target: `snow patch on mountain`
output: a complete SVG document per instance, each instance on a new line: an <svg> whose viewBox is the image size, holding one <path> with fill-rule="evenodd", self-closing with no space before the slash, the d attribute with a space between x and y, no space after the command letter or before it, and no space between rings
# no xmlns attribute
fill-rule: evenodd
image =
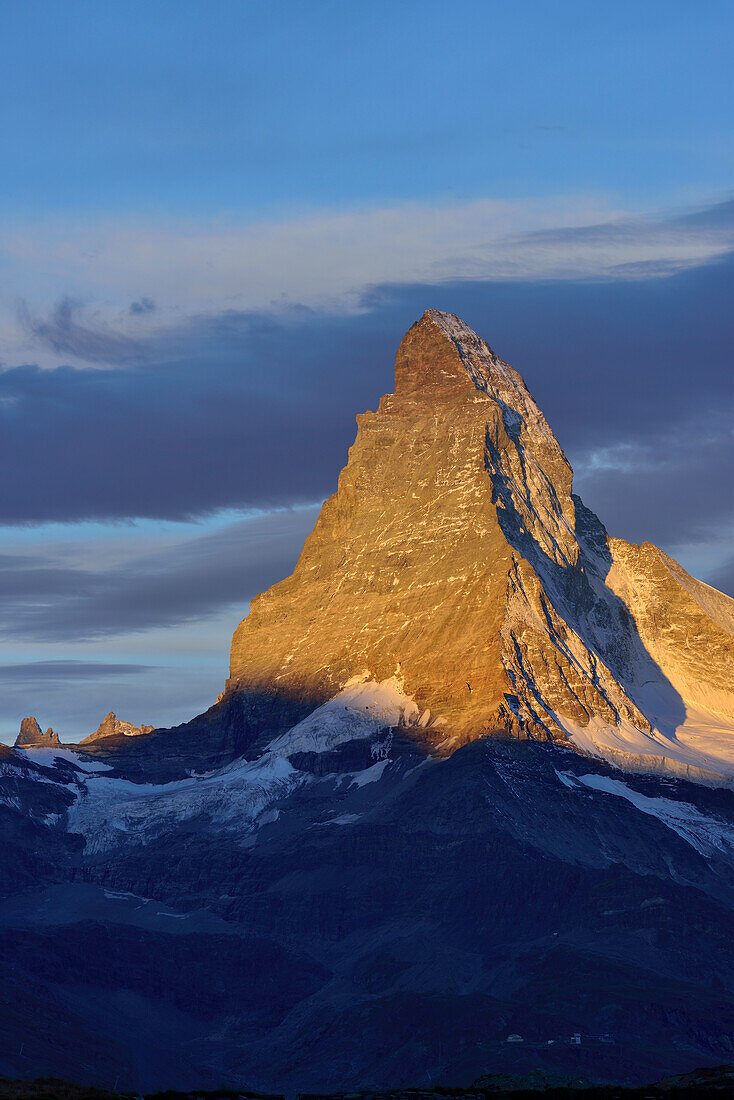
<svg viewBox="0 0 734 1100"><path fill-rule="evenodd" d="M372 738L393 727L416 725L421 714L414 700L406 695L398 675L381 682L369 681L366 676L351 679L341 692L269 745L265 752L254 761L239 760L213 773L197 775L164 784L140 784L98 773L107 766L90 763L70 752L63 754L83 769L76 782L79 795L68 811L67 828L86 837L88 852L108 850L122 844L144 844L181 823L205 815L208 821L245 836L278 818L272 804L314 779L309 773L293 768L287 757L299 752L326 752L347 741ZM375 762L361 772L351 773L352 783L360 787L378 780L389 762L385 742L379 742L373 755Z"/></svg>
<svg viewBox="0 0 734 1100"><path fill-rule="evenodd" d="M371 738L385 729L403 726L413 726L419 721L420 711L414 700L405 694L403 682L398 675L379 682L368 679L369 673L349 679L341 691L284 734L269 744L269 751L275 755L287 757L297 752L326 752L347 741Z"/></svg>
<svg viewBox="0 0 734 1100"><path fill-rule="evenodd" d="M360 772L354 773L349 787L361 787L380 780L386 767L391 761L387 757L377 761L376 763Z"/></svg>
<svg viewBox="0 0 734 1100"><path fill-rule="evenodd" d="M342 826L354 824L361 816L360 814L346 813L334 817L322 822L317 822L316 824L321 826L336 825Z"/></svg>
<svg viewBox="0 0 734 1100"><path fill-rule="evenodd" d="M155 837L183 822L203 815L222 828L247 833L257 827L257 818L276 800L286 795L310 778L304 773L298 772L283 757L266 753L254 762L239 761L235 765L209 775L189 778L165 784L138 784L122 779L94 775L87 778L77 799L68 812L68 830L85 836L88 852L104 851L124 843L146 844Z"/></svg>
<svg viewBox="0 0 734 1100"><path fill-rule="evenodd" d="M643 731L628 720L622 720L613 726L594 715L584 728L569 718L560 717L559 722L574 745L584 753L607 760L625 770L670 774L722 786L734 786L734 724L726 718L711 712L687 708L684 722Z"/></svg>
<svg viewBox="0 0 734 1100"><path fill-rule="evenodd" d="M51 768L57 759L71 763L84 773L99 773L113 770L112 765L101 762L80 754L70 749L44 746L45 747L20 747L15 750L21 752L31 761Z"/></svg>
<svg viewBox="0 0 734 1100"><path fill-rule="evenodd" d="M730 855L734 853L734 826L704 814L692 804L663 797L650 797L636 791L620 780L597 774L573 776L568 773L557 773L564 785L571 787L582 784L590 789L623 798L632 804L643 813L655 817L680 836L701 854L708 857L718 851Z"/></svg>

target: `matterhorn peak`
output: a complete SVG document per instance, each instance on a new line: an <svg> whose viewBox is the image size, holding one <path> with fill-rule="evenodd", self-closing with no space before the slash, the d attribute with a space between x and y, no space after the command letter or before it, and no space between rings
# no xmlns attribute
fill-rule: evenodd
<svg viewBox="0 0 734 1100"><path fill-rule="evenodd" d="M253 600L232 641L229 676L223 694L209 711L174 731L160 731L134 750L153 759L162 732L172 771L184 769L189 755L201 769L244 755L251 759L328 703L330 727L338 710L348 717L354 707L341 693L358 682L360 706L376 715L394 691L395 670L400 669L400 724L427 752L445 755L477 737L510 737L557 743L636 770L666 771L717 784L734 782L734 601L688 576L680 566L652 545L635 546L609 536L602 523L573 492L573 471L558 441L521 376L456 315L431 308L407 331L396 353L394 393L383 396L376 411L357 415L358 432L334 494L325 502L292 574ZM111 715L90 740L131 731Z"/></svg>
<svg viewBox="0 0 734 1100"><path fill-rule="evenodd" d="M488 343L455 314L430 308L406 333L396 354L395 390L396 396L406 392L418 397L417 391L425 390L428 398L457 392L457 384L466 396L473 396L472 389L501 401L521 415L529 411L530 402L535 413L539 412L520 374L497 356Z"/></svg>
<svg viewBox="0 0 734 1100"><path fill-rule="evenodd" d="M233 638L230 677L220 709L239 699L245 716L235 743L253 746L330 698L366 668L374 682L385 682L399 664L406 692L430 718L414 734L442 752L487 734L564 742L636 766L677 770L695 777L734 773L734 741L706 733L723 720L734 736L733 602L695 581L662 553L609 538L602 524L572 492L573 473L567 458L521 376L456 315L430 308L406 333L396 355L395 392L382 398L377 412L358 416L358 434L334 495L326 502L292 575L255 599ZM669 646L670 636L655 628L658 607L676 608L681 639L695 629L696 645ZM721 660L706 666L705 653L713 645Z"/></svg>
<svg viewBox="0 0 734 1100"><path fill-rule="evenodd" d="M396 355L395 393L416 395L419 390L430 391L434 397L455 392L457 386L470 390L471 384L483 378L477 369L481 363L487 375L500 365L500 361L486 342L480 339L475 332L456 315L430 308L405 334Z"/></svg>

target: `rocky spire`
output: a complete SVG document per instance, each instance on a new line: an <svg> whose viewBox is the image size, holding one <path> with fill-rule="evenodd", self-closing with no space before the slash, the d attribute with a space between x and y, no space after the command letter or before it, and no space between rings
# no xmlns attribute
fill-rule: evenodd
<svg viewBox="0 0 734 1100"><path fill-rule="evenodd" d="M114 738L138 736L150 733L154 727L147 725L135 726L131 723L119 720L114 712L109 712L95 731L80 743L84 744L108 738Z"/></svg>
<svg viewBox="0 0 734 1100"><path fill-rule="evenodd" d="M512 580L522 559L534 555L561 569L576 569L579 557L571 467L521 377L455 315L429 309L405 336L396 355L395 393L382 398L378 411L358 417L359 432L335 495L327 501L292 576L253 601L249 617L239 627L232 642L230 692L286 692L295 699L329 697L350 677L364 672L377 679L390 677L399 666L407 691L438 718L421 735L440 742L450 735L460 741L499 726L546 736L562 734L533 709L521 715L507 699L516 696L511 640L503 635ZM572 708L579 712L578 695L569 690Z"/></svg>
<svg viewBox="0 0 734 1100"><path fill-rule="evenodd" d="M20 730L14 747L49 747L61 745L58 735L49 727L44 734L35 717L30 716L25 718L21 721Z"/></svg>
<svg viewBox="0 0 734 1100"><path fill-rule="evenodd" d="M658 556L654 569L645 550L609 538L600 521L572 494L572 468L521 376L455 315L431 309L404 335L395 360L395 393L382 398L377 411L358 416L358 433L334 495L326 502L292 575L252 601L250 613L234 634L227 691L219 706L238 750L265 740L299 713L334 695L354 675L382 681L398 672L405 691L431 716L414 734L430 742L450 746L490 732L561 740L603 727L620 733L620 753L653 746L659 734L670 745L687 712L681 687L704 702L707 694L734 717L734 656L731 602L717 592L705 605L696 582ZM717 648L722 660L706 673L687 647L663 655L664 637L645 626L651 617L643 596L658 575L662 602L694 601L699 635ZM233 718L232 702L242 700L241 719ZM695 769L698 755L682 754ZM679 629L684 638L690 617Z"/></svg>

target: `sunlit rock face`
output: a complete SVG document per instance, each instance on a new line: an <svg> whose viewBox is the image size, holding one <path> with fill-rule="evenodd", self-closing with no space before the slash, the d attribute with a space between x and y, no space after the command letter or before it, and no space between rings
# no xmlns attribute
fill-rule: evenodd
<svg viewBox="0 0 734 1100"><path fill-rule="evenodd" d="M358 416L358 433L335 493L325 504L292 575L257 598L233 637L226 699L276 697L318 703L333 696L355 675L381 681L396 674L424 716L413 735L445 751L487 733L569 742L632 766L667 768L703 778L734 773L734 601L697 582L657 549L610 539L601 523L572 492L572 468L521 377L456 316L429 309L404 337L396 356L395 393L382 398L378 410Z"/></svg>
<svg viewBox="0 0 734 1100"><path fill-rule="evenodd" d="M116 738L146 735L152 732L155 727L146 725L135 726L131 723L118 719L114 712L109 712L95 731L79 743L86 744L108 738Z"/></svg>
<svg viewBox="0 0 734 1100"><path fill-rule="evenodd" d="M50 747L60 745L59 737L50 726L44 734L35 717L31 716L25 718L21 721L20 730L15 743L15 747Z"/></svg>

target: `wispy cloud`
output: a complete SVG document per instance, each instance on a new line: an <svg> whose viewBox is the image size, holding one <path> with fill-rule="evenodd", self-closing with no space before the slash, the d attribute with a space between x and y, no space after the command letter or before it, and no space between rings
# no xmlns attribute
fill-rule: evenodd
<svg viewBox="0 0 734 1100"><path fill-rule="evenodd" d="M103 548L100 561L95 561L94 548L30 544L19 553L0 554L0 636L6 641L73 641L142 631L205 619L224 607L234 607L237 619L250 598L290 572L319 510L315 507L278 511L241 520L212 533L198 534L195 528L175 545L167 541L155 552L135 555L134 543L116 564L108 565L109 549ZM23 679L94 675L94 664L55 660L14 666ZM97 665L104 676L134 671L134 665Z"/></svg>
<svg viewBox="0 0 734 1100"><path fill-rule="evenodd" d="M156 308L156 304L151 298L144 296L139 299L132 302L129 307L129 312L134 315L142 315L154 312Z"/></svg>
<svg viewBox="0 0 734 1100"><path fill-rule="evenodd" d="M87 660L60 659L56 660L36 661L0 665L0 683L14 685L22 682L27 684L44 685L57 682L67 684L73 681L87 681L101 678L108 679L113 677L137 675L144 672L153 671L155 666L129 663L112 663Z"/></svg>
<svg viewBox="0 0 734 1100"><path fill-rule="evenodd" d="M569 196L511 202L488 199L453 205L420 203L308 213L286 219L248 223L106 221L7 228L0 251L7 285L27 303L15 328L6 306L3 361L9 365L43 351L81 363L101 364L108 353L117 362L134 360L141 332L180 322L184 316L220 313L225 309L279 312L299 304L321 309L359 310L366 289L381 283L439 285L449 280L546 280L639 278L665 275L712 260L734 246L733 203L722 203L705 211L651 216L617 207L602 197ZM43 320L49 293L61 303ZM85 324L78 317L81 300L89 306Z"/></svg>
<svg viewBox="0 0 734 1100"><path fill-rule="evenodd" d="M227 509L288 507L328 496L354 437L354 412L375 407L382 393L391 391L394 352L401 335L428 305L457 311L523 373L567 451L593 474L601 515L613 529L637 539L663 537L666 511L645 500L644 485L658 479L675 486L674 468L691 471L704 459L707 468L686 512L692 522L700 501L721 512L731 505L726 418L731 416L731 299L734 288L734 261L718 259L663 279L454 281L373 287L361 297L358 312L295 309L278 312L229 309L212 316L182 316L177 324L137 332L134 363L127 343L106 342L107 370L17 368L0 371L0 462L8 475L0 480L0 524L141 518L179 520ZM95 355L109 334L88 309L64 307L47 318L53 332L72 330L81 349L90 332ZM718 485L718 504L708 491Z"/></svg>
<svg viewBox="0 0 734 1100"><path fill-rule="evenodd" d="M97 320L95 327L78 322L82 303L69 297L62 297L52 310L50 316L42 319L32 313L26 302L21 301L18 306L18 320L21 327L37 346L48 348L62 359L102 365L133 362L141 358L142 349L139 344L128 336L111 330L103 321ZM149 312L144 309L134 310L130 307L132 312Z"/></svg>

